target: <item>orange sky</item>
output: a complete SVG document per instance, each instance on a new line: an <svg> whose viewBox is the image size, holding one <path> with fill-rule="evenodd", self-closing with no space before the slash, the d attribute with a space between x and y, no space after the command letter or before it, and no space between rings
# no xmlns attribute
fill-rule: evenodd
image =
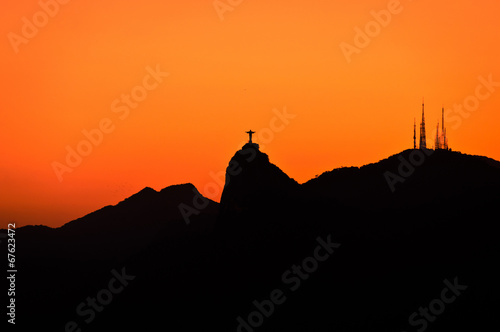
<svg viewBox="0 0 500 332"><path fill-rule="evenodd" d="M342 166L357 166L376 161L413 146L413 118L420 119L421 101L425 95L428 144L433 145L432 133L441 115L441 105L447 109L449 145L454 150L500 159L498 122L500 117L500 81L499 4L497 0L439 2L427 0L353 1L231 0L212 1L177 1L155 0L133 1L91 1L19 0L0 4L1 99L0 165L0 229L13 220L19 225L38 224L58 226L106 205L115 204L146 186L159 190L173 184L192 182L204 194L218 201L222 189L214 179L223 172L233 154L247 139L246 130L257 130L255 139L274 164L301 183L327 170ZM66 165L67 146L88 154L73 162L72 172L55 172L54 165ZM96 145L87 145L83 130L93 133L101 125L107 133L93 135ZM121 98L133 94L128 106ZM370 35L357 36L358 31L366 29ZM374 12L378 13L383 26L375 21ZM460 114L453 104L465 109ZM157 70L156 79L150 73Z"/></svg>

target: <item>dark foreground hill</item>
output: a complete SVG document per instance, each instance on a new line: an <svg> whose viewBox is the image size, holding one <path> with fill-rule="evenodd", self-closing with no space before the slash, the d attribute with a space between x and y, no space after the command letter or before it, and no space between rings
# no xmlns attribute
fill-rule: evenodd
<svg viewBox="0 0 500 332"><path fill-rule="evenodd" d="M147 188L113 207L106 207L57 229L42 227L24 227L18 230L19 260L18 326L27 330L68 331L153 330L192 331L207 330L230 331L430 331L488 330L496 326L499 293L497 265L500 251L496 224L500 199L500 164L490 159L447 151L426 152L407 150L376 163L357 168L336 169L300 185L275 166L254 144L247 144L229 161L226 182L220 205L202 197L192 185L171 186L159 192ZM190 221L186 223L186 210Z"/></svg>

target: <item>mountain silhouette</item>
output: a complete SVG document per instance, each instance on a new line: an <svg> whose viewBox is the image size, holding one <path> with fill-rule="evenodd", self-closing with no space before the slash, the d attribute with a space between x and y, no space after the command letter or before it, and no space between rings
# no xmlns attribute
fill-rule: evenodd
<svg viewBox="0 0 500 332"><path fill-rule="evenodd" d="M300 185L295 180L291 178L275 165L270 163L268 155L260 151L258 145L254 143L248 143L232 157L226 170L226 180L220 203L220 220L223 220L232 214L236 214L258 208L273 210L279 205L279 201L286 197L297 194L300 189Z"/></svg>
<svg viewBox="0 0 500 332"><path fill-rule="evenodd" d="M151 188L147 187L114 206L107 206L55 229L35 227L29 226L18 229L22 236L26 238L30 252L58 257L73 258L98 258L102 259L127 255L133 253L152 241L165 231L173 235L186 230L186 225L178 206L184 202L192 202L194 196L201 195L192 184L183 184L168 187L158 192ZM213 227L213 220L218 212L218 203L208 199L209 203L201 213L192 217L191 231ZM50 234L53 239L49 242L40 242L40 231L44 237ZM31 247L37 244L41 245L38 247ZM61 246L65 246L65 250L61 250Z"/></svg>
<svg viewBox="0 0 500 332"><path fill-rule="evenodd" d="M232 157L226 170L226 183L219 204L203 197L192 184L171 186L159 191L146 188L114 206L108 206L55 229L43 226L28 226L17 229L16 240L20 243L18 256L24 272L19 275L19 328L64 331L68 323L75 322L82 331L141 330L165 329L179 331L215 330L223 331L416 331L424 327L430 331L485 330L495 326L499 292L495 284L499 277L496 267L500 252L496 222L500 191L500 163L486 157L465 155L458 152L407 150L373 164L330 170L300 185L282 171L253 143L248 143ZM113 271L126 271L131 279L120 293L91 319L77 311L78 306L108 286ZM411 315L441 296L446 281L467 287L435 317L410 320ZM194 208L187 224L181 206ZM197 209L193 202L200 199L207 203Z"/></svg>
<svg viewBox="0 0 500 332"><path fill-rule="evenodd" d="M471 194L478 190L490 190L500 185L500 163L487 157L466 155L461 153L444 150L429 151L430 155L420 153L425 157L414 166L411 161L413 152L418 150L406 150L378 162L360 167L346 167L326 172L317 177L306 182L303 187L308 194L320 194L337 200L349 205L361 207L388 207L415 206L432 203L437 200ZM401 177L403 181L394 183L394 193L385 176L386 171Z"/></svg>

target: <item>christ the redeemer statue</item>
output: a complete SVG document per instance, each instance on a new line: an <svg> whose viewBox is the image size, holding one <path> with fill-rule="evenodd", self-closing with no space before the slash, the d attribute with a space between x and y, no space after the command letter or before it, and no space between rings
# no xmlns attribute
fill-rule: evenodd
<svg viewBox="0 0 500 332"><path fill-rule="evenodd" d="M245 132L249 134L249 143L252 143L252 136L255 132L251 130L249 131Z"/></svg>

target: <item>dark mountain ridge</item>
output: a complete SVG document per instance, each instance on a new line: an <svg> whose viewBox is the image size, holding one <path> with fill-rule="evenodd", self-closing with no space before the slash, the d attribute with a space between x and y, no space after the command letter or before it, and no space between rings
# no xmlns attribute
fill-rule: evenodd
<svg viewBox="0 0 500 332"><path fill-rule="evenodd" d="M221 199L221 212L232 210L241 210L252 196L280 194L303 197L308 196L327 197L351 206L362 208L366 206L388 207L401 196L406 196L414 201L410 204L416 206L429 203L437 197L444 198L461 194L481 188L490 189L500 185L500 162L487 157L442 150L432 151L425 158L421 165L413 166L410 161L410 155L416 150L408 149L377 162L358 167L343 167L327 171L316 177L300 184L269 161L267 154L260 152L257 144L247 144L233 156L226 171L226 182ZM136 220L137 214L149 213L152 218L143 218L141 226L168 225L167 219L177 223L184 219L178 207L182 202L192 206L193 194L203 197L192 183L168 186L158 192L148 186L114 206L106 206L56 228L69 233L74 232L81 236L89 232L93 234L107 232L115 232L117 228L127 229L137 227ZM210 215L217 215L219 203L209 200L209 206L201 211ZM395 190L391 191L390 181L384 176L387 172L401 177L401 181L394 181ZM27 229L50 232L53 228L41 225L21 227ZM399 172L403 160L412 166L408 176ZM418 189L423 189L425 194L420 193Z"/></svg>
<svg viewBox="0 0 500 332"><path fill-rule="evenodd" d="M226 171L226 182L220 204L206 199L207 205L194 210L188 225L179 207L183 204L193 208L193 200L203 198L192 184L172 186L159 191L146 188L114 206L108 206L55 229L39 226L28 226L18 229L17 239L21 244L18 255L24 271L19 281L19 310L32 319L19 321L26 328L63 330L67 321L76 320L84 331L107 331L111 329L154 329L158 324L177 331L190 331L213 328L222 331L273 331L364 331L417 330L408 326L408 316L440 294L443 279L458 277L470 290L453 305L447 305L446 312L428 330L454 331L459 328L486 329L494 325L498 290L491 288L498 276L493 267L500 257L495 220L500 199L500 163L485 157L464 155L457 152L407 150L373 164L329 171L301 185L272 164L256 144L247 144L233 156ZM98 292L109 281L111 269L123 269L137 278L94 320L87 323L75 310L79 303ZM329 239L342 245L302 281L297 291L290 290L290 285L283 282L283 273L313 254L319 238ZM242 317L246 320L255 307L252 302L268 299L273 289L282 289L288 299L257 327L244 328L235 318ZM393 191L387 177L388 171L393 181ZM426 156L419 161L416 154Z"/></svg>
<svg viewBox="0 0 500 332"><path fill-rule="evenodd" d="M485 157L468 155L457 152L441 150L434 151L429 150L430 155L420 153L424 158L417 163L412 163L412 154L419 150L406 150L378 162L359 167L352 167L336 169L324 173L317 177L306 182L302 186L307 193L324 195L338 200L346 204L361 207L375 207L416 206L424 204L428 204L437 199L443 199L465 195L480 188L485 189L496 187L500 184L500 162Z"/></svg>

